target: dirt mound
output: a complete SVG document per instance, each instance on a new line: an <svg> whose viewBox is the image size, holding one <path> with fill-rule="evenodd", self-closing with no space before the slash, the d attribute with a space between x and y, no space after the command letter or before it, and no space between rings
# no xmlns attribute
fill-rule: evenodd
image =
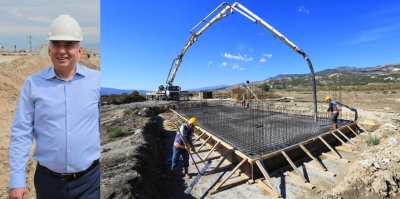
<svg viewBox="0 0 400 199"><path fill-rule="evenodd" d="M114 95L101 95L101 105L106 105L115 104L113 105L125 104L135 102L141 102L146 101L146 98L140 95L136 92L132 92L131 94L126 94L118 95L112 94Z"/></svg>

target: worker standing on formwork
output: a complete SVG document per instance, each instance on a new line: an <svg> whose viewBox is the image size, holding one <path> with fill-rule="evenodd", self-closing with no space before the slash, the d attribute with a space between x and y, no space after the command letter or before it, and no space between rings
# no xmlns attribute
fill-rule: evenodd
<svg viewBox="0 0 400 199"><path fill-rule="evenodd" d="M329 103L329 106L327 110L326 109L326 113L331 112L331 117L332 127L333 129L337 129L337 121L339 114L339 110L335 101L332 100L330 96L326 96L326 102Z"/></svg>
<svg viewBox="0 0 400 199"><path fill-rule="evenodd" d="M177 166L179 156L182 155L183 159L183 164L185 177L189 179L192 177L188 174L189 160L189 150L192 149L193 153L195 150L192 139L191 137L194 135L194 131L195 125L196 127L198 123L197 118L193 117L185 124L183 124L180 128L179 132L177 132L174 142L173 148L173 152L171 168L170 174L167 179L171 179L174 175L174 171Z"/></svg>

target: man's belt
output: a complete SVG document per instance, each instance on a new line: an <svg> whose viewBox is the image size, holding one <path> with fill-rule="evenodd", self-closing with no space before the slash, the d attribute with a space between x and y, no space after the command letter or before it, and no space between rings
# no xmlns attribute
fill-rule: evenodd
<svg viewBox="0 0 400 199"><path fill-rule="evenodd" d="M46 167L43 166L39 164L39 162L38 161L37 167L44 172L48 174L57 177L62 179L60 180L72 180L76 178L80 177L89 172L99 164L99 160L95 160L92 164L92 165L87 168L86 170L76 173L59 173L52 171Z"/></svg>

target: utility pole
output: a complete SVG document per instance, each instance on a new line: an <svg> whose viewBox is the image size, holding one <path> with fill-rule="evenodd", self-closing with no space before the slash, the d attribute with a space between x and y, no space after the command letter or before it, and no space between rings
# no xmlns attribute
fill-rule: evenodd
<svg viewBox="0 0 400 199"><path fill-rule="evenodd" d="M32 36L30 35L29 37L28 35L30 47L30 52L32 52L32 47L31 42Z"/></svg>

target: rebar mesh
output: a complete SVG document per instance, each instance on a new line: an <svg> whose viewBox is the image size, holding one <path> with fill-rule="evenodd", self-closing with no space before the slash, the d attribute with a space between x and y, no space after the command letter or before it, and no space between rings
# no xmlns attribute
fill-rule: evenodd
<svg viewBox="0 0 400 199"><path fill-rule="evenodd" d="M264 155L321 135L331 130L331 125L329 116L324 113L319 114L316 121L312 109L299 107L293 108L293 103L287 104L264 100L251 100L248 107L242 107L240 102L233 103L225 100L206 100L198 103L184 102L180 103L176 111L186 118L197 117L199 122L200 127L206 130L250 157ZM339 126L351 123L351 121L343 120L339 120Z"/></svg>

